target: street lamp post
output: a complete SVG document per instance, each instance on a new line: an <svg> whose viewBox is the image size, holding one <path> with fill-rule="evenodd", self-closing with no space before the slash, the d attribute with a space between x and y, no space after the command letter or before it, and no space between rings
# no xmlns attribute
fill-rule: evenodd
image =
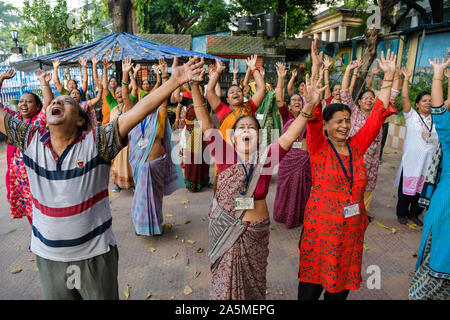
<svg viewBox="0 0 450 320"><path fill-rule="evenodd" d="M20 33L16 30L11 30L10 33L11 37L15 44L15 47L11 48L11 52L14 54L22 54L23 50L22 48L18 46L18 33Z"/></svg>

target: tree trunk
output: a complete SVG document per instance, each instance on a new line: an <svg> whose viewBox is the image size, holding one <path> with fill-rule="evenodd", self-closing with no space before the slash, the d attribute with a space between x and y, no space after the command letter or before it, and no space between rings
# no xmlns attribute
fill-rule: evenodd
<svg viewBox="0 0 450 320"><path fill-rule="evenodd" d="M379 30L374 28L375 29L366 29L365 36L364 34L365 40L364 44L365 46L364 53L361 60L362 64L359 75L355 84L353 95L354 98L359 96L359 93L363 90L368 73L369 69L377 55L377 50L379 34ZM388 17L390 13L393 8L400 0L378 0L378 6L380 9L381 18L381 22L386 21L386 17Z"/></svg>
<svg viewBox="0 0 450 320"><path fill-rule="evenodd" d="M113 23L113 29L115 33L121 33L126 32L131 33L138 30L133 30L136 24L135 19L133 19L133 12L134 7L131 5L135 1L125 0L107 0L108 8L108 13Z"/></svg>

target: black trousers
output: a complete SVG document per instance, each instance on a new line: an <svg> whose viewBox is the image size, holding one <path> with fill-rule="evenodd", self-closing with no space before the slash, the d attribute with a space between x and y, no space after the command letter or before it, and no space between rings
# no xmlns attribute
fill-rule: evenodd
<svg viewBox="0 0 450 320"><path fill-rule="evenodd" d="M382 126L382 137L380 153L380 160L382 159L383 151L387 138L388 134L389 127L389 123L384 123Z"/></svg>
<svg viewBox="0 0 450 320"><path fill-rule="evenodd" d="M318 300L322 293L324 289L322 285L304 282L299 282L298 293L298 300ZM324 300L346 300L349 294L349 290L345 290L335 293L331 293L325 290L324 296Z"/></svg>
<svg viewBox="0 0 450 320"><path fill-rule="evenodd" d="M408 195L403 194L403 171L400 178L398 193L398 199L396 211L397 213L397 217L403 218L412 217L418 217L422 213L424 209L418 205L419 197L420 199L420 194L416 193L414 196Z"/></svg>

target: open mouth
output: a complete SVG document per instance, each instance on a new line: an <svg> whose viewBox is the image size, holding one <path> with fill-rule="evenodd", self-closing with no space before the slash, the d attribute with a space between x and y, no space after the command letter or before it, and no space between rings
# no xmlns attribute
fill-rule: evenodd
<svg viewBox="0 0 450 320"><path fill-rule="evenodd" d="M64 113L63 112L62 108L56 106L52 108L51 113L52 116L60 116Z"/></svg>
<svg viewBox="0 0 450 320"><path fill-rule="evenodd" d="M29 109L27 108L29 107L23 106L21 108L20 106L20 111L23 113L27 113Z"/></svg>

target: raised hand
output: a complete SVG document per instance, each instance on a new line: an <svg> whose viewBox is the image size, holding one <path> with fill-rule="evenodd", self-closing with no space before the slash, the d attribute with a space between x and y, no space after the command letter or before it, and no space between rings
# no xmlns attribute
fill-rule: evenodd
<svg viewBox="0 0 450 320"><path fill-rule="evenodd" d="M205 70L201 67L204 65L204 61L203 57L199 62L197 55L196 57L189 59L189 61L182 66L178 66L178 60L175 56L174 61L172 68L172 78L174 78L180 86L192 80L199 81L198 79L202 78Z"/></svg>
<svg viewBox="0 0 450 320"><path fill-rule="evenodd" d="M293 69L291 73L293 78L296 78L298 73L297 69Z"/></svg>
<svg viewBox="0 0 450 320"><path fill-rule="evenodd" d="M251 57L246 59L246 63L248 67L251 71L254 71L256 68L257 57L259 56L256 55L252 55Z"/></svg>
<svg viewBox="0 0 450 320"><path fill-rule="evenodd" d="M215 59L216 62L215 71L220 74L225 70L225 66L222 60L218 59Z"/></svg>
<svg viewBox="0 0 450 320"><path fill-rule="evenodd" d="M450 78L450 70L448 67L446 70L445 68L444 75L448 78Z"/></svg>
<svg viewBox="0 0 450 320"><path fill-rule="evenodd" d="M113 64L109 62L108 58L106 57L105 57L102 59L104 68L109 69L113 66Z"/></svg>
<svg viewBox="0 0 450 320"><path fill-rule="evenodd" d="M388 50L385 57L383 52L382 50L380 58L377 58L378 65L382 71L386 74L386 73L390 73L394 74L396 69L396 60L397 56L396 56L394 51L391 52L389 48Z"/></svg>
<svg viewBox="0 0 450 320"><path fill-rule="evenodd" d="M86 59L82 58L79 59L79 63L84 69L87 65L87 63Z"/></svg>
<svg viewBox="0 0 450 320"><path fill-rule="evenodd" d="M348 70L352 70L358 68L360 68L362 64L361 60L359 59L357 60L351 61L347 67Z"/></svg>
<svg viewBox="0 0 450 320"><path fill-rule="evenodd" d="M443 58L442 60L442 64L439 59L440 58L435 58L434 61L429 60L430 65L433 67L435 73L440 72L442 72L443 73L446 68L450 65L450 58L447 59Z"/></svg>
<svg viewBox="0 0 450 320"><path fill-rule="evenodd" d="M312 43L311 48L311 54L313 65L314 66L318 66L322 64L323 51L319 53L318 44L319 39L315 39Z"/></svg>
<svg viewBox="0 0 450 320"><path fill-rule="evenodd" d="M408 68L404 67L401 70L401 71L404 76L405 80L408 80L409 81L412 75L412 70L411 72Z"/></svg>
<svg viewBox="0 0 450 320"><path fill-rule="evenodd" d="M38 79L41 81L43 81L48 84L51 81L52 75L51 73L46 73L44 70L40 69L37 71L38 75Z"/></svg>
<svg viewBox="0 0 450 320"><path fill-rule="evenodd" d="M236 66L234 66L233 69L233 74L236 75L239 73L239 68Z"/></svg>
<svg viewBox="0 0 450 320"><path fill-rule="evenodd" d="M324 72L319 72L320 76L316 79L312 78L311 79L307 73L305 82L304 91L304 97L308 106L313 107L318 104L320 100L321 94L326 88L328 86L325 86L321 88L318 86L322 83L323 73Z"/></svg>
<svg viewBox="0 0 450 320"><path fill-rule="evenodd" d="M262 67L260 71L259 69L259 71L262 77L266 76L265 75L265 69L263 68Z"/></svg>
<svg viewBox="0 0 450 320"><path fill-rule="evenodd" d="M164 75L168 74L168 65L164 58L160 58L158 62L159 62L159 63L158 67L162 74Z"/></svg>
<svg viewBox="0 0 450 320"><path fill-rule="evenodd" d="M323 64L325 69L329 69L329 68L332 64L332 62L327 55L323 60Z"/></svg>
<svg viewBox="0 0 450 320"><path fill-rule="evenodd" d="M380 71L377 65L376 65L372 68L372 72L371 70L372 74L374 74L375 75L379 73Z"/></svg>
<svg viewBox="0 0 450 320"><path fill-rule="evenodd" d="M159 65L158 64L154 64L153 66L152 64L152 70L156 73L160 72L159 71Z"/></svg>
<svg viewBox="0 0 450 320"><path fill-rule="evenodd" d="M131 71L133 67L133 63L131 62L131 58L127 57L122 60L122 72L127 74Z"/></svg>
<svg viewBox="0 0 450 320"><path fill-rule="evenodd" d="M92 63L93 67L97 66L97 65L99 61L97 57L95 55L92 59Z"/></svg>
<svg viewBox="0 0 450 320"><path fill-rule="evenodd" d="M4 80L13 78L15 76L16 72L14 69L9 69L4 72L0 74L0 80L2 81Z"/></svg>
<svg viewBox="0 0 450 320"><path fill-rule="evenodd" d="M278 77L283 78L286 76L287 72L286 68L284 64L280 62L277 62L276 65L276 69Z"/></svg>
<svg viewBox="0 0 450 320"><path fill-rule="evenodd" d="M58 68L59 67L61 63L59 59L56 59L52 60L52 63L54 68Z"/></svg>

